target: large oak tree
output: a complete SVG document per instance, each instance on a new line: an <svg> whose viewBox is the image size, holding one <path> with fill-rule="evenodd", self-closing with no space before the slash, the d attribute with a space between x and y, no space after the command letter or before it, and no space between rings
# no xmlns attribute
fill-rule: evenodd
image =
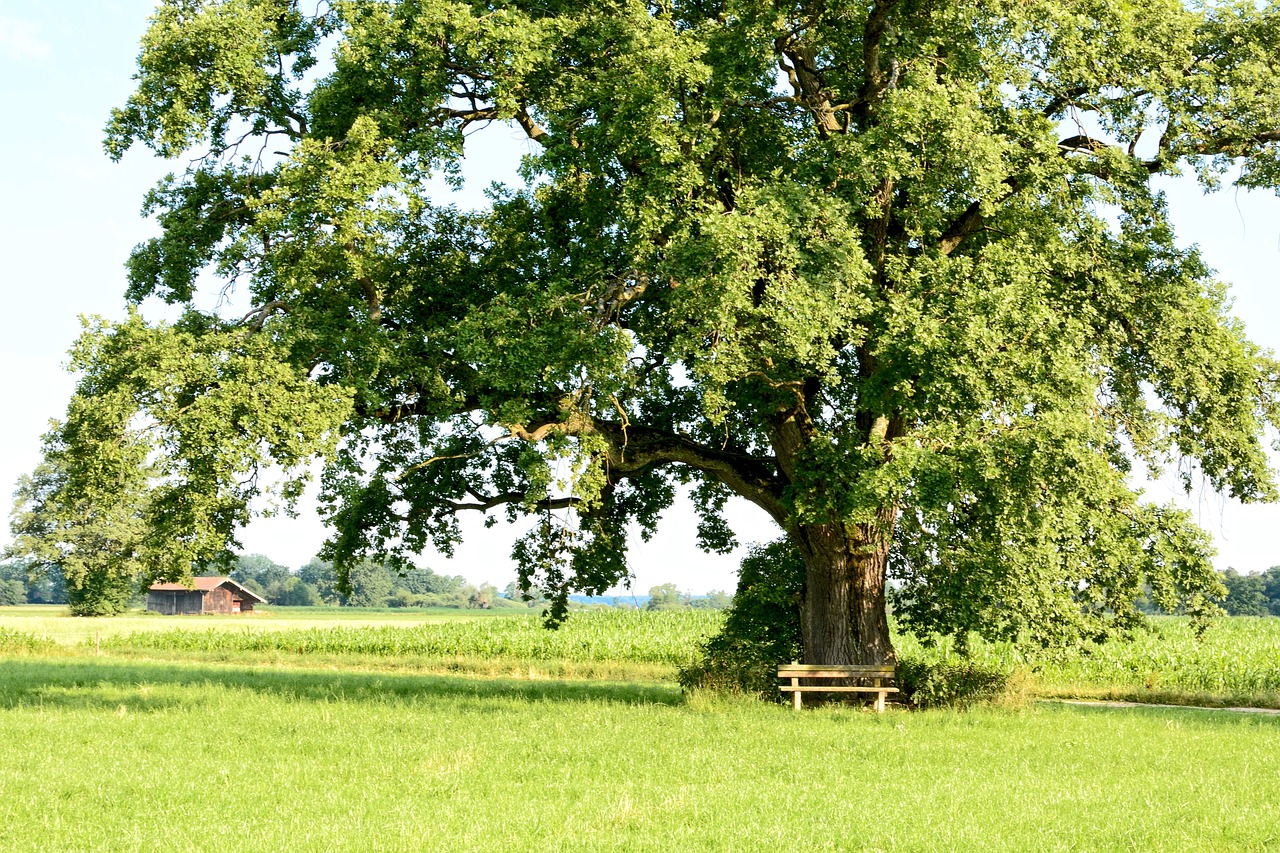
<svg viewBox="0 0 1280 853"><path fill-rule="evenodd" d="M793 541L807 567L800 605L806 660L831 664L893 660L886 618L886 575L900 579L902 616L920 628L1061 639L1127 625L1144 590L1165 606L1207 613L1216 585L1206 538L1178 510L1142 502L1133 476L1170 465L1244 501L1277 496L1264 445L1279 417L1277 364L1246 339L1212 270L1176 237L1154 180L1188 169L1208 187L1280 185L1280 8L1245 2L1185 5L1177 0L663 0L337 0L165 0L143 41L135 94L110 119L106 148L116 158L139 142L183 167L146 199L164 232L133 252L127 298L188 306L176 323L98 323L82 339L73 365L84 374L71 415L47 439L55 459L79 460L52 493L118 503L131 459L147 459L148 496L123 508L140 519L130 553L153 574L174 576L227 545L261 491L257 469L274 461L294 471L323 456L323 502L335 529L328 553L340 565L454 543L460 511L526 513L545 519L516 548L525 584L552 591L559 616L570 587L599 592L625 577L627 527L650 532L682 483L692 483L703 547L726 549L733 540L719 512L732 494L761 506ZM495 186L482 210L443 206L427 190L433 175L456 175L471 132L497 121L528 137L520 186ZM211 269L253 307L233 319L195 310L197 281Z"/></svg>

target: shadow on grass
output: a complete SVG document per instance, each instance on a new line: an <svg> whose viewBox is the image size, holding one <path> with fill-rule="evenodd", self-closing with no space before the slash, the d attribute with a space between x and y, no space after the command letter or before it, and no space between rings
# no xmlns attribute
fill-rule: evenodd
<svg viewBox="0 0 1280 853"><path fill-rule="evenodd" d="M297 702L414 703L438 701L482 713L508 699L525 702L602 703L641 705L680 705L685 698L675 685L569 680L528 680L378 672L372 673L302 670L194 663L124 661L94 658L0 657L0 709L41 706L74 709L122 710L143 713L178 707L192 707L212 701L214 693L245 692L269 695Z"/></svg>

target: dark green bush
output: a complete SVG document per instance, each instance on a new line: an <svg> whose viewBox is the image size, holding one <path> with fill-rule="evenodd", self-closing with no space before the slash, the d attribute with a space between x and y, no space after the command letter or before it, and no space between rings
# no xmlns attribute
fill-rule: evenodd
<svg viewBox="0 0 1280 853"><path fill-rule="evenodd" d="M694 662L679 671L679 681L685 689L697 688L778 697L776 670L777 663L800 659L802 646L799 612L799 602L804 576L803 562L791 543L783 539L761 546L754 546L741 564L738 587L721 631L703 644Z"/></svg>
<svg viewBox="0 0 1280 853"><path fill-rule="evenodd" d="M962 658L938 661L932 661L907 656L899 661L897 667L897 682L900 692L899 696L915 707L962 707L991 700L1003 694L1009 687L1011 674L998 668Z"/></svg>

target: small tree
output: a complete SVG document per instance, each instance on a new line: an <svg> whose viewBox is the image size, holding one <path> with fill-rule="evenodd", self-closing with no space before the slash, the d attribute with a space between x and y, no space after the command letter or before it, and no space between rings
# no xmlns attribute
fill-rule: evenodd
<svg viewBox="0 0 1280 853"><path fill-rule="evenodd" d="M544 593L537 587L522 586L518 580L510 582L503 591L503 595L510 600L522 603L531 608L545 607L550 603Z"/></svg>
<svg viewBox="0 0 1280 853"><path fill-rule="evenodd" d="M93 458L77 458L62 451L71 424L63 424L46 437L45 460L31 476L20 479L15 496L12 529L15 538L10 550L27 558L32 567L63 579L70 613L81 616L115 615L124 611L147 575L144 561L147 496L143 488L148 472L139 445L125 441L118 445L102 440L100 432L88 442L95 447ZM91 427L101 426L102 417L88 416L81 432L92 432Z"/></svg>
<svg viewBox="0 0 1280 853"><path fill-rule="evenodd" d="M497 588L491 584L486 582L477 587L472 587L469 591L467 598L467 606L473 609L490 609L497 595Z"/></svg>
<svg viewBox="0 0 1280 853"><path fill-rule="evenodd" d="M348 575L350 590L345 602L349 606L358 607L379 608L388 606L393 587L393 572L381 563L371 560L365 560L351 567Z"/></svg>
<svg viewBox="0 0 1280 853"><path fill-rule="evenodd" d="M18 580L8 579L0 579L0 606L9 606L27 603L26 586Z"/></svg>
<svg viewBox="0 0 1280 853"><path fill-rule="evenodd" d="M300 580L315 589L323 604L338 605L344 600L337 589L338 579L331 563L317 557L313 559L297 571Z"/></svg>
<svg viewBox="0 0 1280 853"><path fill-rule="evenodd" d="M291 580L292 576L287 567L279 564L262 554L252 554L237 556L230 575L232 579L244 585L271 603L281 603L277 600L282 593L284 586Z"/></svg>
<svg viewBox="0 0 1280 853"><path fill-rule="evenodd" d="M1230 567L1220 575L1226 590L1223 606L1227 613L1234 616L1259 616L1280 615L1280 597L1272 597L1272 586L1280 587L1275 581L1280 578L1280 570L1274 567L1263 574L1241 574ZM1280 592L1278 587L1274 592Z"/></svg>
<svg viewBox="0 0 1280 853"><path fill-rule="evenodd" d="M322 603L321 599L315 588L298 577L291 576L277 585L274 598L270 599L271 603L281 606L316 606Z"/></svg>
<svg viewBox="0 0 1280 853"><path fill-rule="evenodd" d="M738 586L721 631L703 644L697 659L680 673L680 682L686 687L704 687L761 694L777 694L776 667L778 663L797 659L802 651L802 635L798 602L803 592L804 563L789 540L780 540L764 545L753 545L740 566Z"/></svg>
<svg viewBox="0 0 1280 853"><path fill-rule="evenodd" d="M686 604L674 583L666 583L650 589L646 609L653 611L682 610Z"/></svg>
<svg viewBox="0 0 1280 853"><path fill-rule="evenodd" d="M1269 602L1270 610L1273 615L1280 616L1280 566L1274 566L1269 568L1262 573L1265 593Z"/></svg>
<svg viewBox="0 0 1280 853"><path fill-rule="evenodd" d="M689 605L693 608L698 609L721 610L727 609L732 604L732 596L720 590L713 590L704 597L689 599Z"/></svg>

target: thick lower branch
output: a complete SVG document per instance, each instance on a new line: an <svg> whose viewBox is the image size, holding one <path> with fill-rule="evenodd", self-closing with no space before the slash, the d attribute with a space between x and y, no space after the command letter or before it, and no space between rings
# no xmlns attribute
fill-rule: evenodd
<svg viewBox="0 0 1280 853"><path fill-rule="evenodd" d="M781 500L785 484L778 472L776 459L729 452L705 445L683 436L647 427L597 420L592 430L609 441L608 462L611 474L634 475L668 464L683 464L710 475L734 492L761 507L781 525L785 524L788 513Z"/></svg>

